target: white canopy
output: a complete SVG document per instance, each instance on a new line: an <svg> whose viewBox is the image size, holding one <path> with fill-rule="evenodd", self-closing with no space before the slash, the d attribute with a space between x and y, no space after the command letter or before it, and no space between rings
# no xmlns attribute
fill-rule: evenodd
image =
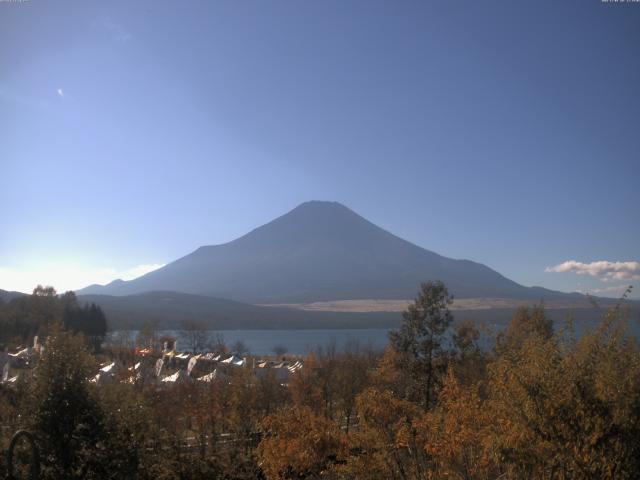
<svg viewBox="0 0 640 480"><path fill-rule="evenodd" d="M101 372L108 373L113 373L111 372L115 370L115 362L111 362L113 363L108 364L101 368L100 369Z"/></svg>
<svg viewBox="0 0 640 480"><path fill-rule="evenodd" d="M289 366L288 367L289 371L294 372L302 368L303 366L302 362L298 361L295 362L295 363Z"/></svg>
<svg viewBox="0 0 640 480"><path fill-rule="evenodd" d="M24 349L14 354L10 353L9 352L9 356L15 358L25 358L31 355L31 349L28 347Z"/></svg>
<svg viewBox="0 0 640 480"><path fill-rule="evenodd" d="M230 357L221 361L221 363L231 364L233 365L240 366L244 366L245 362L245 360L234 355L231 355Z"/></svg>
<svg viewBox="0 0 640 480"><path fill-rule="evenodd" d="M165 383L179 383L184 381L188 379L188 377L187 373L183 370L178 370L178 371L171 375L164 377L161 381Z"/></svg>
<svg viewBox="0 0 640 480"><path fill-rule="evenodd" d="M214 371L206 375L202 376L197 379L197 381L209 383L216 379L218 375L217 374L217 370L214 370Z"/></svg>

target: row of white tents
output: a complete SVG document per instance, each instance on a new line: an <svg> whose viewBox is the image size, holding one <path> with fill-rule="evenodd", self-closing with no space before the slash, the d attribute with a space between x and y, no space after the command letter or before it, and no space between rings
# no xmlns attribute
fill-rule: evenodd
<svg viewBox="0 0 640 480"><path fill-rule="evenodd" d="M192 380L205 383L209 383L217 379L224 377L230 368L247 366L247 359L233 354L217 353L211 352L198 354L180 353L173 351L165 351L162 356L156 360L155 365L151 365L143 359L128 369L114 361L102 365L90 382L100 385L111 382L120 377L131 383L135 383L144 379L150 382L155 382L161 386L166 386ZM6 352L0 352L0 384L12 385L17 382L19 375L10 376L11 368L27 368L33 364L36 357L44 347L38 344L36 338L33 348L28 347L13 353ZM252 370L257 377L266 377L271 371L279 382L286 383L291 375L304 366L301 361L290 362L266 360L254 360ZM173 373L162 375L166 369Z"/></svg>
<svg viewBox="0 0 640 480"><path fill-rule="evenodd" d="M177 353L175 354L164 354L163 357L157 359L152 367L148 362L144 367L141 361L125 370L115 362L111 362L102 366L97 373L90 381L99 385L113 381L119 376L123 376L129 383L134 383L143 379L151 383L156 383L160 386L167 386L195 380L199 382L208 383L224 377L230 368L247 366L247 360L232 354L215 354L209 353L194 355L186 353ZM263 377L272 372L278 381L283 383L289 380L290 375L302 368L304 364L300 361L287 362L259 361L255 363L252 369L256 376ZM167 369L174 372L166 375L162 373Z"/></svg>

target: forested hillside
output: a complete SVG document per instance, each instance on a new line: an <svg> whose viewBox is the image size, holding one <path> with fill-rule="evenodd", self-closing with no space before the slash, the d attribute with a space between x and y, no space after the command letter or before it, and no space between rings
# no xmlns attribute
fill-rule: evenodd
<svg viewBox="0 0 640 480"><path fill-rule="evenodd" d="M80 305L74 292L68 292L59 296L54 288L38 286L31 295L25 295L13 296L9 301L0 301L0 344L24 344L37 335L42 338L47 336L51 327L58 322L70 331L82 333L92 340L96 349L100 346L107 332L107 319L101 308L97 304L86 302Z"/></svg>

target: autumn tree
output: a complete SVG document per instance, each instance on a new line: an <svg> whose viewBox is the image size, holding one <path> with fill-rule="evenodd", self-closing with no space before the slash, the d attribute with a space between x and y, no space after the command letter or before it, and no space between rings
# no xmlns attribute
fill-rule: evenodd
<svg viewBox="0 0 640 480"><path fill-rule="evenodd" d="M325 403L323 398L323 394L319 379L319 371L321 367L321 362L313 353L305 358L304 367L293 374L289 382L289 388L294 405L299 406L305 406L311 409L318 414L322 411Z"/></svg>
<svg viewBox="0 0 640 480"><path fill-rule="evenodd" d="M188 349L194 354L203 349L207 346L210 340L210 335L204 324L198 321L192 320L184 320L181 324L181 328L184 332L184 334L187 344Z"/></svg>
<svg viewBox="0 0 640 480"><path fill-rule="evenodd" d="M591 478L637 478L640 467L640 355L636 342L628 337L615 312L611 312L594 332L585 334L574 344L565 344L558 338L533 335L523 341L518 348L503 352L490 367L490 406L501 433L496 437L495 450L501 462L515 476L586 479Z"/></svg>
<svg viewBox="0 0 640 480"><path fill-rule="evenodd" d="M348 349L336 359L336 368L332 379L335 398L338 404L339 419L339 423L344 422L344 429L346 434L349 434L353 419L356 415L356 396L368 386L369 380L368 373L374 363L376 357L368 352L362 352L357 349Z"/></svg>
<svg viewBox="0 0 640 480"><path fill-rule="evenodd" d="M235 354L239 356L244 356L249 354L250 353L250 349L249 348L245 342L241 340L237 340L231 345L230 350Z"/></svg>
<svg viewBox="0 0 640 480"><path fill-rule="evenodd" d="M496 464L491 441L494 435L494 419L479 391L478 384L463 385L457 378L453 368L450 368L445 377L437 406L431 411L426 413L417 423L416 427L425 441L424 447L432 462L431 471L437 474L437 478L465 479L491 479L498 478L500 470Z"/></svg>
<svg viewBox="0 0 640 480"><path fill-rule="evenodd" d="M363 478L384 480L390 478L409 480L427 479L429 468L429 459L425 448L426 438L421 434L425 431L417 428L417 424L424 414L424 410L419 405L396 396L390 390L380 390L371 386L357 396L356 406L360 427L348 437L349 454L343 465L336 465L334 469L340 474L340 478L358 479Z"/></svg>
<svg viewBox="0 0 640 480"><path fill-rule="evenodd" d="M535 336L545 340L551 339L554 333L552 319L548 317L543 304L541 303L532 307L526 306L521 306L516 310L506 331L498 335L497 340L497 349L502 350L512 348L519 348L528 339Z"/></svg>
<svg viewBox="0 0 640 480"><path fill-rule="evenodd" d="M265 375L258 376L255 381L257 397L257 406L264 415L269 415L274 411L285 406L290 400L291 395L288 387L280 382L276 376L275 372L270 369L266 369L267 371Z"/></svg>
<svg viewBox="0 0 640 480"><path fill-rule="evenodd" d="M308 407L297 406L269 416L261 423L265 436L258 446L257 453L264 472L269 480L282 479L300 479L321 478L340 456L343 448L340 432L335 423L323 416L315 413Z"/></svg>
<svg viewBox="0 0 640 480"><path fill-rule="evenodd" d="M0 425L4 426L0 430L0 458L6 458L6 454L11 439L11 435L19 428L21 419L19 413L18 405L20 392L6 387L0 384ZM0 478L4 478L7 474L6 467L6 462L0 460Z"/></svg>
<svg viewBox="0 0 640 480"><path fill-rule="evenodd" d="M459 323L454 327L452 337L452 344L455 349L451 358L452 364L450 365L454 370L458 380L467 385L477 382L485 377L488 354L481 349L479 343L481 334L480 331L472 321L468 320Z"/></svg>
<svg viewBox="0 0 640 480"><path fill-rule="evenodd" d="M160 435L159 429L152 421L149 404L145 395L131 384L125 383L113 382L94 389L94 395L98 402L101 413L102 438L99 444L100 448L95 454L95 459L103 469L97 474L95 478L144 478L145 474L156 461L150 454L149 447L153 440Z"/></svg>

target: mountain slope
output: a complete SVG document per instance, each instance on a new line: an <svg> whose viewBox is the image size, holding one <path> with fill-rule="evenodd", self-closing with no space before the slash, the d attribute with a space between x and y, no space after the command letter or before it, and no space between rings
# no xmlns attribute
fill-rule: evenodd
<svg viewBox="0 0 640 480"><path fill-rule="evenodd" d="M459 298L496 297L534 299L564 297L568 295L539 288L528 288L517 284L484 265L467 260L450 259L412 244L378 227L339 203L313 201L302 204L286 214L227 244L201 247L192 253L132 281L118 280L104 287L92 286L82 290L80 294L97 293L115 295L126 295L156 290L168 290L262 304L368 298L394 299L414 297L420 282L432 279L442 279L453 293Z"/></svg>

